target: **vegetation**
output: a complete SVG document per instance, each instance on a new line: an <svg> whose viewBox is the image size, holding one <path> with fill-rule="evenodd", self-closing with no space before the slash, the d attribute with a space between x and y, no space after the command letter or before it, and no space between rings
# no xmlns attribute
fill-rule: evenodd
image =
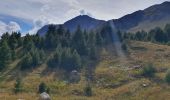
<svg viewBox="0 0 170 100"><path fill-rule="evenodd" d="M170 30L169 32L170 28L170 24L168 24L163 28L165 29L162 29L158 27L157 27L153 29L148 32L146 32L142 30L143 31L139 31L135 33L120 33L124 39L128 39L142 41L150 41L156 43L169 44L170 40Z"/></svg>
<svg viewBox="0 0 170 100"><path fill-rule="evenodd" d="M2 39L0 41L0 52L2 52L0 55L0 65L1 70L0 75L0 88L7 90L0 95L0 99L4 99L6 95L10 98L14 99L18 99L17 96L21 95L25 97L25 99L30 98L27 100L33 99L37 99L38 95L35 91L37 91L38 86L38 93L46 92L52 94L52 99L63 99L67 100L71 98L72 99L90 99L94 100L107 99L113 99L120 100L129 98L134 100L139 99L143 99L150 94L148 98L152 100L156 98L160 99L164 99L164 97L155 97L160 93L164 95L164 96L168 96L169 92L169 87L164 84L160 84L161 80L165 80L169 84L169 71L165 76L165 70L169 68L169 52L170 48L166 45L160 45L163 44L168 44L169 40L168 38L165 42L163 38L168 37L169 31L168 24L164 30L156 29L153 31L147 32L141 31L144 33L139 32L133 35L129 33L125 34L119 32L118 34L121 40L122 44L122 48L125 52L127 49L127 44L129 52L126 61L121 61L119 57L115 55L114 48L112 48L112 44L111 31L110 27L106 25L101 31L95 32L91 31L91 32L82 31L79 26L76 31L72 33L60 26L56 29L53 25L51 25L45 37L41 37L38 35L30 35L28 34L22 38L19 32L15 32L11 34L6 33L2 35ZM79 82L75 84L68 84L67 78L63 77L71 71L76 70L80 72L80 76L81 78ZM85 85L86 81L85 70L89 73L88 78L92 78L91 86L81 87ZM14 75L17 76L18 71L23 74L24 81L18 80L14 81L12 80ZM147 65L143 68L132 68L136 65L142 65L149 61L152 63ZM17 95L13 95L10 93L5 93L12 89L15 93L19 93ZM141 69L143 77L139 76ZM149 80L148 77L152 79L154 75L155 76L154 80ZM163 32L165 36L161 36L160 32ZM154 43L147 43L148 40ZM28 72L26 71L31 69L32 71ZM159 79L159 82L155 79ZM164 89L165 86L168 89ZM125 38L127 40L125 43ZM139 41L132 41L137 40ZM44 81L41 83L39 82ZM89 98L87 97L92 96Z"/></svg>
<svg viewBox="0 0 170 100"><path fill-rule="evenodd" d="M91 60L96 60L98 57L97 53L97 49L98 49L102 48L104 44L108 43L108 39L105 39L109 37L110 36L106 36L108 33L107 29L109 28L108 26L103 28L102 31L96 34L95 33L91 31L91 32L82 31L80 26L78 26L77 31L76 29L75 33L70 33L69 30L65 30L61 25L56 29L55 25L50 25L45 37L40 37L37 33L36 35L32 35L26 34L26 36L25 37L21 37L21 33L17 32L13 32L12 34L6 33L2 35L0 42L1 46L0 47L0 53L1 51L0 58L1 58L0 63L0 70L6 69L8 62L13 61L16 59L21 59L21 60L18 65L20 66L21 70L26 70L33 69L42 64L43 64L46 57L45 53L49 51L55 52L55 53L52 57L51 56L47 62L47 63L50 68L60 68L69 71L76 69L76 70L80 70L83 63L82 62L85 58L89 58ZM103 32L107 33L104 36ZM16 50L20 50L20 52L19 52Z"/></svg>
<svg viewBox="0 0 170 100"><path fill-rule="evenodd" d="M156 69L154 68L152 64L148 64L143 68L142 73L142 75L146 77L153 77L155 73Z"/></svg>
<svg viewBox="0 0 170 100"><path fill-rule="evenodd" d="M88 85L84 88L84 92L85 96L92 96L92 89L90 85Z"/></svg>
<svg viewBox="0 0 170 100"><path fill-rule="evenodd" d="M42 81L39 85L38 92L40 93L47 92L47 87L45 83L43 82ZM48 91L49 93L49 88Z"/></svg>
<svg viewBox="0 0 170 100"><path fill-rule="evenodd" d="M16 94L22 92L23 91L23 87L22 84L21 79L17 79L14 87L14 91Z"/></svg>
<svg viewBox="0 0 170 100"><path fill-rule="evenodd" d="M22 82L24 91L20 93L20 91L17 95L13 94L9 91L14 89L15 80L12 80L13 76L17 76L18 71L12 70L18 68L17 63L21 61L18 58L23 57L22 52L19 56L18 53L22 48L18 48L17 54L17 60L11 61L7 67L8 69L3 71L0 76L1 82L0 87L2 90L0 97L3 100L5 97L7 100L11 100L21 98L30 100L34 99L38 99L39 95L37 92L39 88L40 82L44 82L46 84L50 87L50 93L51 98L55 100L58 99L62 100L75 99L99 100L107 99L111 99L122 100L131 99L138 100L148 98L148 100L166 99L168 97L169 99L169 85L164 84L166 69L169 69L169 56L170 47L166 45L137 41L127 41L129 52L129 56L127 60L122 62L118 62L119 60L118 56L114 55L114 52L106 49L101 50L101 58L100 62L96 65L89 65L90 68L94 66L96 67L94 76L94 80L91 84L92 92L92 96L88 97L89 96L85 96L85 89L86 83L84 79L84 71L82 68L81 78L80 82L73 84L67 84L67 80L63 80L62 78L65 74L60 69L50 71L45 69L49 67L44 64L41 65L30 72L20 71L24 73L21 75L23 79ZM150 77L149 79L146 77L140 77L140 72L142 68L133 69L133 66L138 65L145 65L149 60L157 70L154 78ZM44 51L47 56L45 59L52 58L56 51L56 48L53 53L47 53L46 49ZM5 77L6 73L11 73L6 76ZM112 49L112 46L107 46ZM152 94L149 97L148 94ZM62 46L57 46L58 48ZM47 93L47 87L46 90Z"/></svg>
<svg viewBox="0 0 170 100"><path fill-rule="evenodd" d="M165 77L165 80L169 85L170 81L170 70L168 70Z"/></svg>

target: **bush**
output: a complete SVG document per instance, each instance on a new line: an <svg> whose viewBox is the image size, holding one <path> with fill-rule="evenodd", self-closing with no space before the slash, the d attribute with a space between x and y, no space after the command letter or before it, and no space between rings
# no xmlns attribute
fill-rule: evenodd
<svg viewBox="0 0 170 100"><path fill-rule="evenodd" d="M165 80L169 85L170 83L170 69L169 69L166 74L165 79Z"/></svg>
<svg viewBox="0 0 170 100"><path fill-rule="evenodd" d="M127 51L127 46L125 42L123 42L121 46L122 50Z"/></svg>
<svg viewBox="0 0 170 100"><path fill-rule="evenodd" d="M41 82L39 86L39 88L38 92L41 93L46 92L47 91L47 87L45 83L43 82Z"/></svg>
<svg viewBox="0 0 170 100"><path fill-rule="evenodd" d="M14 91L16 94L20 92L22 92L23 88L22 90L22 84L21 79L17 79L14 87Z"/></svg>
<svg viewBox="0 0 170 100"><path fill-rule="evenodd" d="M92 89L89 85L84 88L84 92L85 96L92 96Z"/></svg>
<svg viewBox="0 0 170 100"><path fill-rule="evenodd" d="M50 89L51 88L47 87L46 91L49 95L50 93Z"/></svg>
<svg viewBox="0 0 170 100"><path fill-rule="evenodd" d="M156 71L152 64L149 64L145 66L142 71L142 75L146 77L153 77L155 72L156 72Z"/></svg>

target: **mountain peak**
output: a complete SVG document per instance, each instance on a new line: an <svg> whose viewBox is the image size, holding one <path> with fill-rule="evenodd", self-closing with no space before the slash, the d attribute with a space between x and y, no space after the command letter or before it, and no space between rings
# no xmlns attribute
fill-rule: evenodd
<svg viewBox="0 0 170 100"><path fill-rule="evenodd" d="M98 26L104 23L106 21L96 19L91 17L87 15L80 15L64 23L64 26L72 32L76 30L77 26L80 25L80 27L84 30L90 30L94 29Z"/></svg>
<svg viewBox="0 0 170 100"><path fill-rule="evenodd" d="M79 17L90 18L92 18L88 15L78 15L80 16L76 16Z"/></svg>
<svg viewBox="0 0 170 100"><path fill-rule="evenodd" d="M87 15L81 15L77 16L73 18L70 20L69 20L63 24L61 25L65 26L63 27L69 30L70 32L74 32L77 28L80 24L81 29L84 30L91 31L89 30L94 30L100 26L101 25L105 23L105 21L103 20L99 20L91 17ZM41 35L41 36L45 36L43 35L47 32L48 28L49 25L47 25L45 26L38 31L37 33ZM58 26L59 25L56 25L56 29Z"/></svg>

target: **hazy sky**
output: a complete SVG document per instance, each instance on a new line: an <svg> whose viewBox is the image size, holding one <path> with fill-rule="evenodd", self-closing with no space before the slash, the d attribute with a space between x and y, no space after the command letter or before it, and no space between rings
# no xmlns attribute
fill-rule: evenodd
<svg viewBox="0 0 170 100"><path fill-rule="evenodd" d="M133 12L138 10L142 10L150 6L155 4L159 4L165 1L170 1L170 0L1 0L0 3L0 32L8 31L19 30L22 32L29 32L33 33L34 32L45 24L52 23L56 24L63 23L69 19L81 14L86 14L95 18L100 19L107 20L114 19L122 17L122 16Z"/></svg>

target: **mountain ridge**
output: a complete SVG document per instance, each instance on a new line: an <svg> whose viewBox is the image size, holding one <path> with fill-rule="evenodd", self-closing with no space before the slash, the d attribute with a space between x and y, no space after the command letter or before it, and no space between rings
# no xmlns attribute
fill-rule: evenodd
<svg viewBox="0 0 170 100"><path fill-rule="evenodd" d="M117 19L113 19L106 21L93 18L87 15L80 15L67 21L63 24L60 25L62 25L67 29L68 29L72 32L74 32L76 29L79 24L83 30L88 30L86 31L94 30L100 27L103 27L101 26L108 23L106 22L112 21L116 28L118 30L131 32L135 32L143 30L148 31L155 27L163 27L167 24L170 23L170 12L169 14L170 8L170 2L168 1L164 2L160 4L157 4L149 7L143 10L139 10L134 12L130 14L128 14L122 17ZM47 32L48 28L49 25L46 25L36 32L42 36ZM56 27L56 29L58 25L57 23Z"/></svg>

